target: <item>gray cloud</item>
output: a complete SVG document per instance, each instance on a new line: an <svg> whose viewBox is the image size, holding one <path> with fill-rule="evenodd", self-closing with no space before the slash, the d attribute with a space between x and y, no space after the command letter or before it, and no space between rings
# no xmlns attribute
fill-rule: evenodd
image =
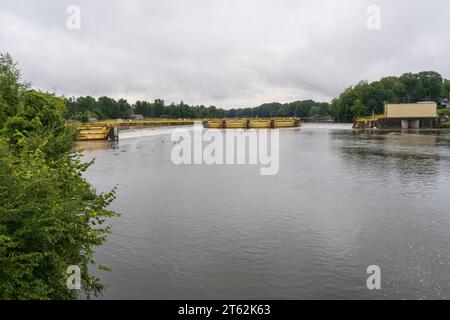
<svg viewBox="0 0 450 320"><path fill-rule="evenodd" d="M25 79L33 82L35 87L67 95L81 95L125 97L130 100L162 98L169 102L182 100L191 104L211 104L222 107L254 106L263 102L278 101L282 102L311 98L321 100L329 100L345 88L363 79L374 80L385 75L397 75L409 71L434 70L450 77L449 40L450 20L446 18L450 3L446 0L415 1L317 0L186 0L150 1L146 0L108 1L0 0L0 51L8 51L19 61ZM66 28L67 8L71 3L81 7L81 30L70 30ZM381 30L369 30L366 25L368 7L373 4L381 8Z"/></svg>

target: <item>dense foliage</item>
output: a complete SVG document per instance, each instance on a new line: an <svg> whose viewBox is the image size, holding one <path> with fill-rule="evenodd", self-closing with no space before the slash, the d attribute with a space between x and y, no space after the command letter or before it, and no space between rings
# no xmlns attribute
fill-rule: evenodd
<svg viewBox="0 0 450 320"><path fill-rule="evenodd" d="M68 277L67 268L71 265L80 266L82 287L87 296L99 293L103 287L99 281L89 273L88 266L93 264L93 248L103 243L110 227L102 226L106 219L117 214L105 209L114 198L114 192L98 195L82 175L89 165L81 162L80 155L74 147L74 138L76 133L73 128L67 126L61 114L65 107L64 100L51 94L30 90L29 86L20 82L20 73L10 56L2 53L0 59L0 299L72 299L77 297L77 291L69 290L66 283Z"/></svg>
<svg viewBox="0 0 450 320"><path fill-rule="evenodd" d="M382 114L384 111L384 103L412 103L422 101L434 101L439 103L448 97L450 90L450 80L444 80L442 76L435 72L421 72L416 74L410 73L406 73L399 77L386 77L371 83L364 81L359 82L358 84L347 89L331 102L331 111L336 121L341 122L351 122L356 118L376 114Z"/></svg>
<svg viewBox="0 0 450 320"><path fill-rule="evenodd" d="M273 102L275 103L267 103L255 108L233 109L227 111L227 116L232 117L299 117L303 118L314 117L318 117L325 118L330 116L329 104L327 103L316 102L312 100L306 100L304 101L298 101L284 104Z"/></svg>
<svg viewBox="0 0 450 320"><path fill-rule="evenodd" d="M105 119L129 119L133 113L149 118L207 118L224 117L226 112L222 109L218 109L213 106L208 107L202 106L190 106L182 102L178 104L172 103L166 106L163 100L158 99L153 102L142 101L138 101L131 106L124 98L117 101L112 98L106 97L101 97L97 100L89 96L86 97L72 98L66 100L67 110L64 115L68 119L72 119L86 122L90 119L95 118L100 120Z"/></svg>

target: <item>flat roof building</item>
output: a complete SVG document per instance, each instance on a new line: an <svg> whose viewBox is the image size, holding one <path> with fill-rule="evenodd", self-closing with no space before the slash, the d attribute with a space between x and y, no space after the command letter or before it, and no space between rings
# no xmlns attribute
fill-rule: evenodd
<svg viewBox="0 0 450 320"><path fill-rule="evenodd" d="M404 129L413 128L411 129L428 128L436 127L437 123L437 102L420 102L418 103L396 104L385 104L384 125L387 127L395 127L399 126Z"/></svg>
<svg viewBox="0 0 450 320"><path fill-rule="evenodd" d="M437 103L433 102L423 102L419 103L397 104L385 104L385 117L393 119L412 119L437 118Z"/></svg>

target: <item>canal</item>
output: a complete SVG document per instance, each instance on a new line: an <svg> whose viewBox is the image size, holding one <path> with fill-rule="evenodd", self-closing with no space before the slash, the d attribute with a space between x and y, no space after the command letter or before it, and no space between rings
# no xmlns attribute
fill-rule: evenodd
<svg viewBox="0 0 450 320"><path fill-rule="evenodd" d="M254 165L174 165L170 159L174 143L169 139L173 128L147 129L123 132L118 142L83 143L85 160L97 159L85 175L100 192L108 191L117 185L117 198L111 207L122 215L112 220L112 232L106 245L96 250L96 261L112 268L110 272L95 272L107 286L102 298L147 299L350 299L413 299L450 298L450 132L427 132L355 133L349 125L323 125L307 124L301 128L280 130L279 174L271 176L260 176L259 167ZM381 290L369 291L366 286L367 266L376 265L381 269Z"/></svg>

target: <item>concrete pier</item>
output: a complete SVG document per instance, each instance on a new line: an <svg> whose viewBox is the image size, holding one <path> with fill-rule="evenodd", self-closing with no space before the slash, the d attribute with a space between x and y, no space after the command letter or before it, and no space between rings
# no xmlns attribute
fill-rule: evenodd
<svg viewBox="0 0 450 320"><path fill-rule="evenodd" d="M409 129L409 120L401 120L401 128L404 129Z"/></svg>

